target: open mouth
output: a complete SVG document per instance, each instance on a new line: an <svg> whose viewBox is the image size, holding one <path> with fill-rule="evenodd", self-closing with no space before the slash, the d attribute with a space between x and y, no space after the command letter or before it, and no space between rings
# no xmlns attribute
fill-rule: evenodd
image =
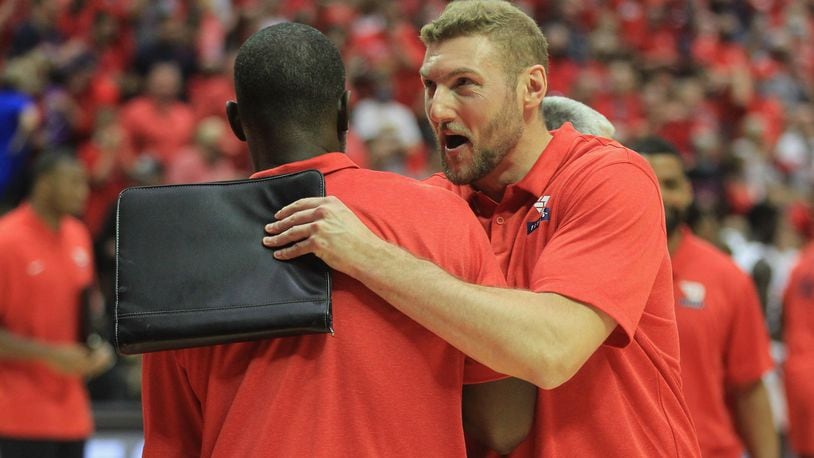
<svg viewBox="0 0 814 458"><path fill-rule="evenodd" d="M445 146L447 150L453 150L463 145L468 143L469 141L467 137L460 135L454 134L445 136Z"/></svg>

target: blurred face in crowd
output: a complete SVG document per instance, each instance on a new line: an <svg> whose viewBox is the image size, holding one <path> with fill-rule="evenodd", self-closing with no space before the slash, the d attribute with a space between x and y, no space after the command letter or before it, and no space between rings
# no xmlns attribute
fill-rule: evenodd
<svg viewBox="0 0 814 458"><path fill-rule="evenodd" d="M84 210L89 193L89 186L86 173L80 162L65 160L59 163L49 172L40 178L41 184L44 188L44 197L51 210L58 215L64 215L68 214L76 216L80 215Z"/></svg>
<svg viewBox="0 0 814 458"><path fill-rule="evenodd" d="M420 73L425 87L425 110L436 137L444 171L451 182L458 184L469 184L482 178L492 171L516 145L523 133L522 105L519 100L515 75L507 75L501 56L488 37L481 35L472 35L453 38L428 45Z"/></svg>
<svg viewBox="0 0 814 458"><path fill-rule="evenodd" d="M181 85L181 75L179 70L175 65L169 64L158 64L150 71L148 79L148 91L154 97L162 101L171 101L175 100L180 91Z"/></svg>
<svg viewBox="0 0 814 458"><path fill-rule="evenodd" d="M680 158L676 155L667 153L661 154L656 153L645 156L652 167L659 182L665 210L666 226L668 236L672 235L675 231L686 219L686 212L692 201L692 192L691 185L684 172L683 165Z"/></svg>

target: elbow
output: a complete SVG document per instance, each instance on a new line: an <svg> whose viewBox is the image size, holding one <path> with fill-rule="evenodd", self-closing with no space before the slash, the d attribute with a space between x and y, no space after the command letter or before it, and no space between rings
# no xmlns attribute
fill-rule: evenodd
<svg viewBox="0 0 814 458"><path fill-rule="evenodd" d="M534 384L541 389L548 390L554 389L560 386L570 379L572 375L566 375L560 372L548 371L547 372L537 371L530 380Z"/></svg>
<svg viewBox="0 0 814 458"><path fill-rule="evenodd" d="M578 371L584 362L579 362L567 357L567 355L558 355L554 357L547 357L536 358L537 364L527 366L527 377L522 377L538 387L545 390L551 390L557 388L572 378Z"/></svg>

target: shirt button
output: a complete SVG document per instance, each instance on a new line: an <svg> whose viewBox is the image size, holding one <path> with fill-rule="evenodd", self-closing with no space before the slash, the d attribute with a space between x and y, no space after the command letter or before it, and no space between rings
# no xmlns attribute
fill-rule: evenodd
<svg viewBox="0 0 814 458"><path fill-rule="evenodd" d="M501 225L504 224L505 221L503 217L499 216L496 219L496 223Z"/></svg>

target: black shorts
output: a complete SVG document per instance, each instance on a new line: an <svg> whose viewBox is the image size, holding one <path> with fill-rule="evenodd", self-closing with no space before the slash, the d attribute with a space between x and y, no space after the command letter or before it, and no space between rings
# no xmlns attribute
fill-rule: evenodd
<svg viewBox="0 0 814 458"><path fill-rule="evenodd" d="M65 441L34 439L17 439L0 437L0 457L5 458L29 458L33 457L42 458L84 458L85 440Z"/></svg>

